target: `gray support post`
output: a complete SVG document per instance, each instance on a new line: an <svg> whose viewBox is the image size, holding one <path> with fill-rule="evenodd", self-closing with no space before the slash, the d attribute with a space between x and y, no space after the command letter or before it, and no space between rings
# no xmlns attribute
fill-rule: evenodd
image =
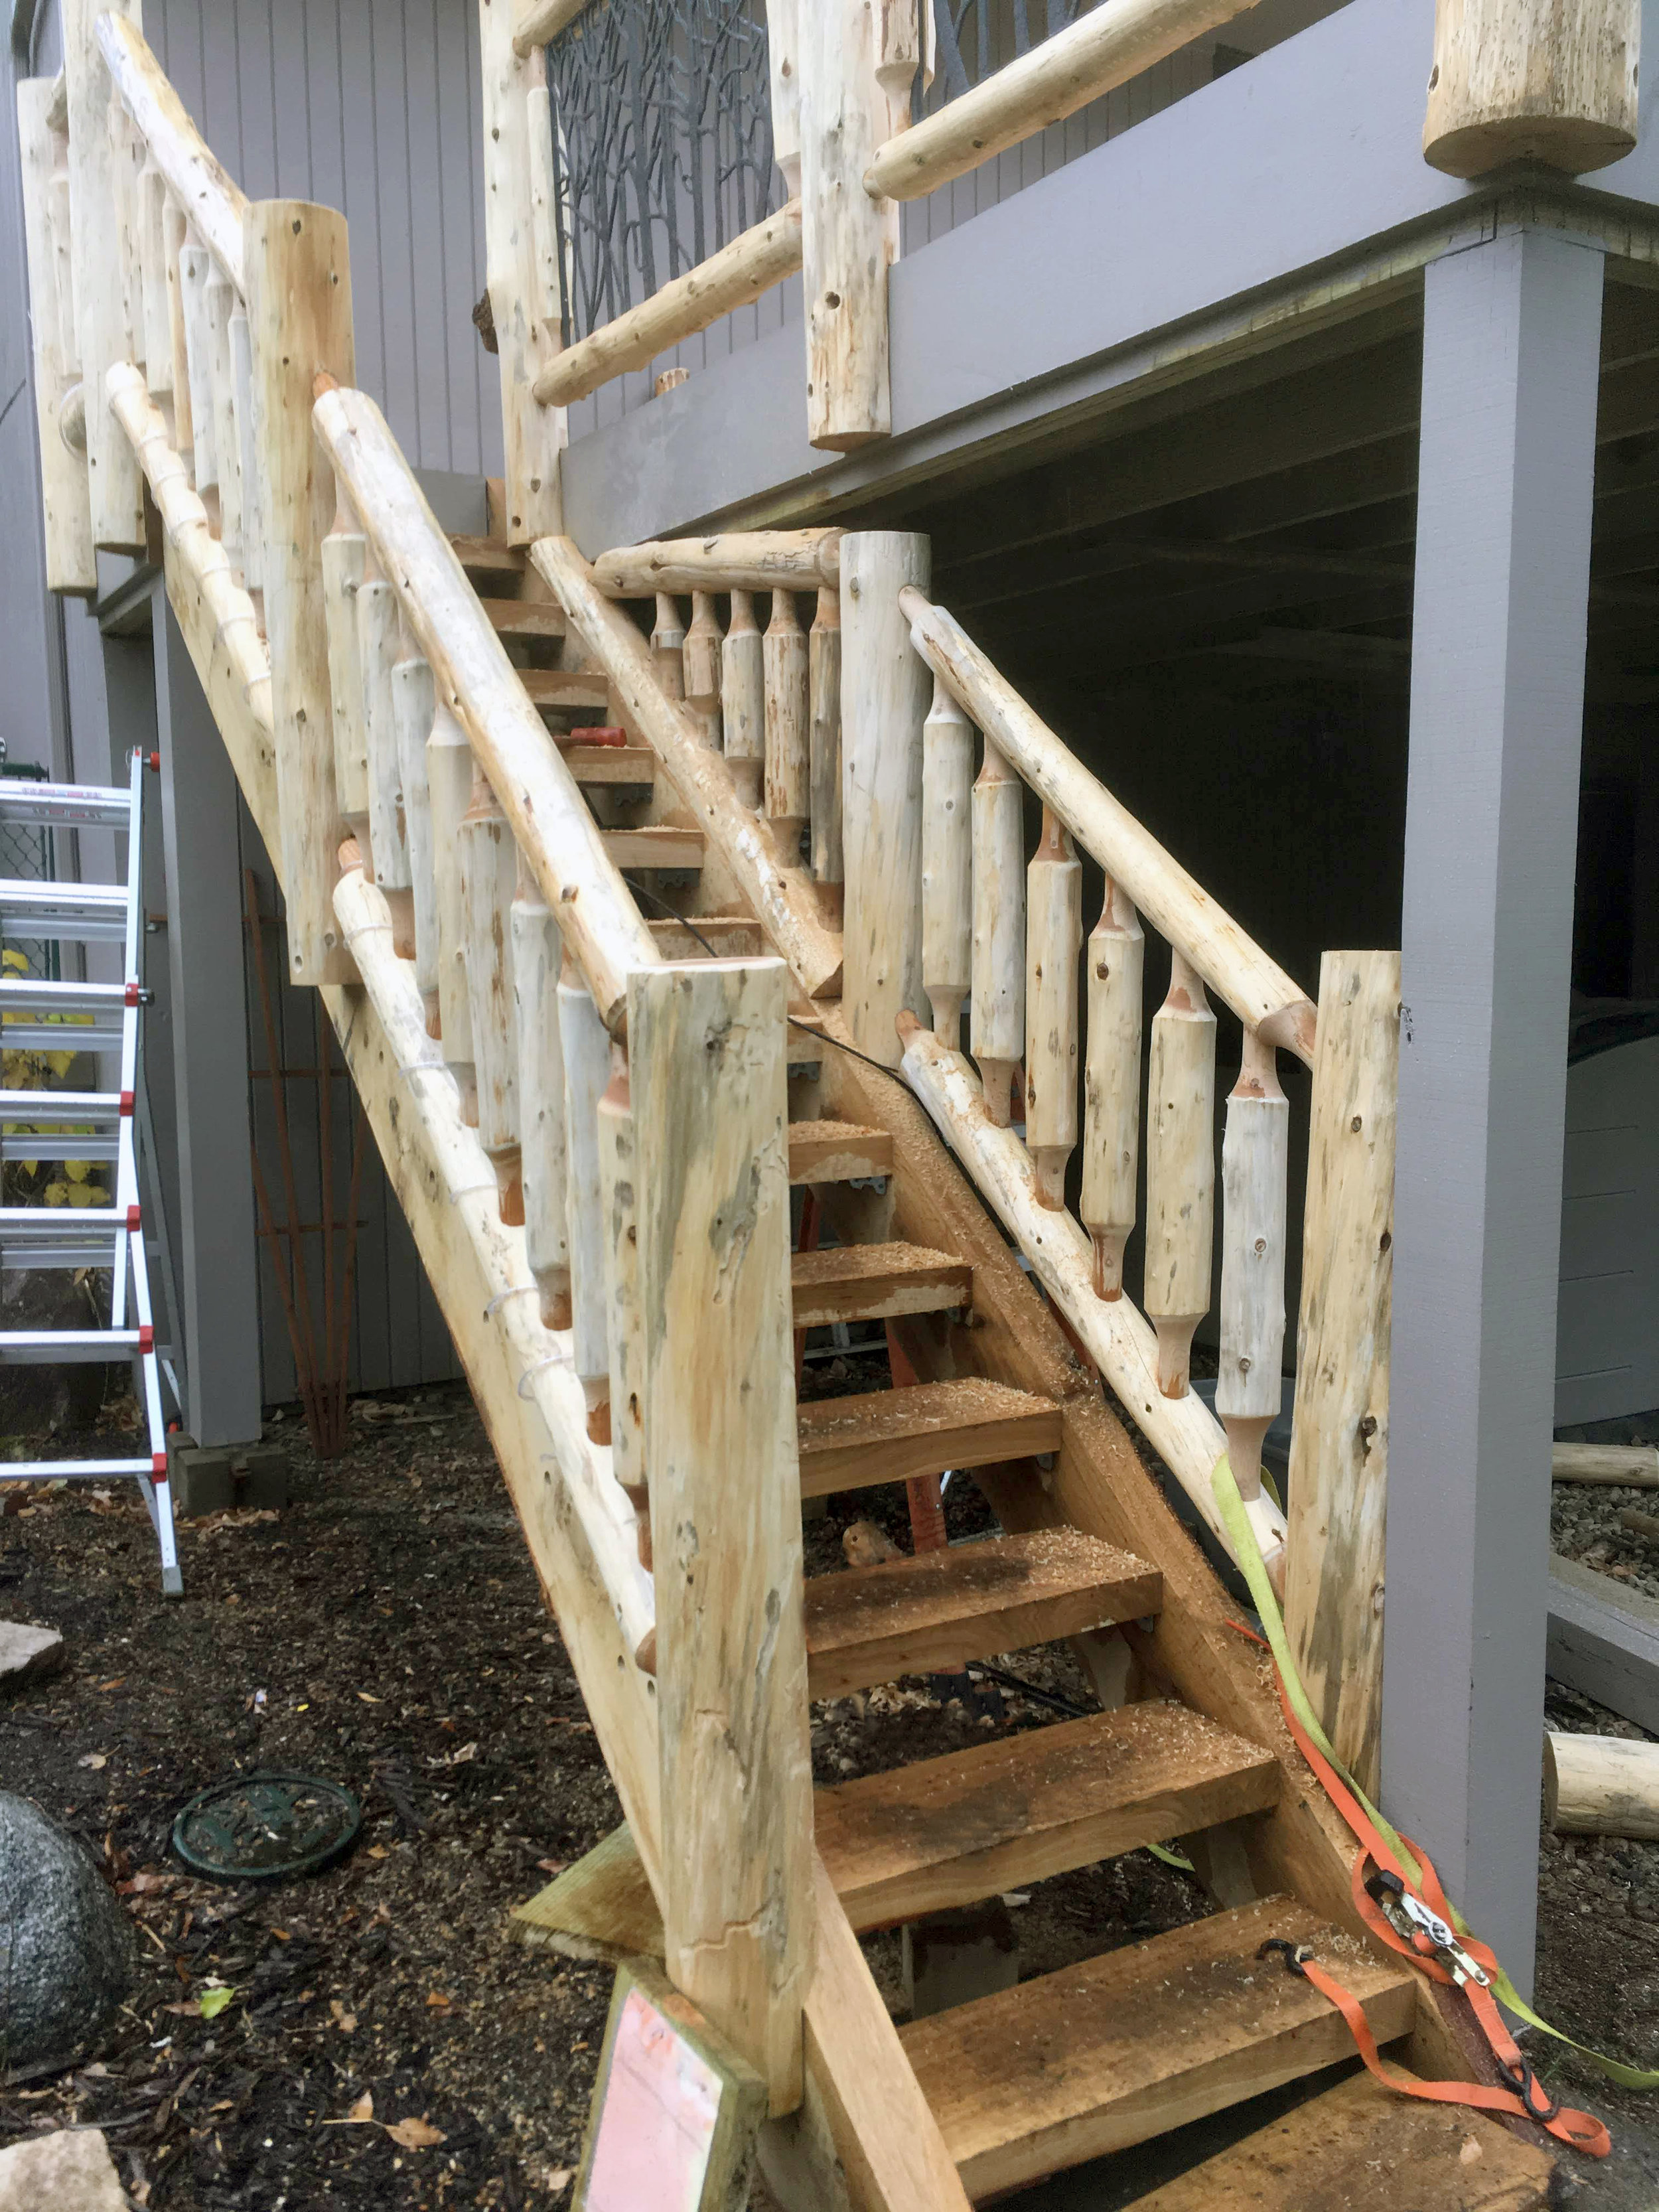
<svg viewBox="0 0 1659 2212"><path fill-rule="evenodd" d="M179 1177L178 1262L182 1280L189 1431L199 1444L234 1444L256 1440L260 1433L261 1389L256 1228L251 1167L249 1082L235 778L178 625L162 593L155 601L155 658L167 914L167 944L172 1018Z"/></svg>
<svg viewBox="0 0 1659 2212"><path fill-rule="evenodd" d="M1504 234L1427 270L1405 876L1382 1734L1383 1808L1431 1851L1449 1891L1527 1993L1534 1973L1553 1407L1569 987L1603 262L1601 253L1537 231Z"/></svg>

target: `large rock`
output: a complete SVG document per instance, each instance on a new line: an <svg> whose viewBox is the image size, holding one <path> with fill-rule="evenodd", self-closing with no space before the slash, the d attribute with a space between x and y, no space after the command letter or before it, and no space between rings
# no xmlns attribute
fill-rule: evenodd
<svg viewBox="0 0 1659 2212"><path fill-rule="evenodd" d="M0 2151L0 2212L130 2212L129 2200L122 2188L104 2136L94 2129L59 2131Z"/></svg>
<svg viewBox="0 0 1659 2212"><path fill-rule="evenodd" d="M14 1689L52 1674L62 1664L64 1655L63 1640L58 1632L0 1620L0 1692Z"/></svg>
<svg viewBox="0 0 1659 2212"><path fill-rule="evenodd" d="M0 2083L58 2070L84 2055L100 2036L131 1983L134 1941L125 1914L84 1851L30 1802L0 1791L0 1956L9 1966L0 2002Z"/></svg>

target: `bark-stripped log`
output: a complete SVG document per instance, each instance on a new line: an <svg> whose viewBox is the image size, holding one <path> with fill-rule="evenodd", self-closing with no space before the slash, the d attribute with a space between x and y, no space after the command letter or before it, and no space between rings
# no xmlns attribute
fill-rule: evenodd
<svg viewBox="0 0 1659 2212"><path fill-rule="evenodd" d="M769 73L770 111L775 161L793 197L799 198L801 187L801 151L799 0L765 0Z"/></svg>
<svg viewBox="0 0 1659 2212"><path fill-rule="evenodd" d="M509 948L511 908L517 885L518 864L510 827L486 780L476 774L471 803L460 827L466 904L466 964L477 1093L479 1139L496 1172L503 1222L518 1225L524 1221L519 1132L519 1060L514 982Z"/></svg>
<svg viewBox="0 0 1659 2212"><path fill-rule="evenodd" d="M841 707L842 647L839 591L826 585L817 591L815 617L809 637L810 755L810 810L811 823L812 872L818 882L840 884L843 875Z"/></svg>
<svg viewBox="0 0 1659 2212"><path fill-rule="evenodd" d="M611 1423L604 1225L599 1195L597 1110L610 1077L610 1037L567 951L556 993L566 1091L565 1132L567 1169L568 1251L573 1321L573 1358L586 1403L590 1439L609 1444Z"/></svg>
<svg viewBox="0 0 1659 2212"><path fill-rule="evenodd" d="M343 492L339 495L333 529L323 538L321 551L337 802L344 824L365 860L370 853L368 756L356 605L367 571L367 540L356 528Z"/></svg>
<svg viewBox="0 0 1659 2212"><path fill-rule="evenodd" d="M17 87L23 204L33 342L37 439L41 466L47 585L50 590L89 596L96 592L97 577L85 459L67 448L58 434L60 401L74 380L68 373L53 236L57 216L52 191L55 146L45 117L51 94L46 80L25 78Z"/></svg>
<svg viewBox="0 0 1659 2212"><path fill-rule="evenodd" d="M723 639L712 592L696 589L692 593L692 619L684 638L683 656L684 698L696 720L703 741L717 751L721 748L721 715Z"/></svg>
<svg viewBox="0 0 1659 2212"><path fill-rule="evenodd" d="M572 1322L567 1203L566 1096L557 989L562 962L556 925L520 854L520 878L511 915L516 1018L520 1054L520 1113L526 1253L538 1286L542 1319L550 1329L569 1330Z"/></svg>
<svg viewBox="0 0 1659 2212"><path fill-rule="evenodd" d="M1100 917L1087 942L1087 1023L1085 1080L1085 1107L1080 1218L1092 1237L1096 1294L1110 1301L1121 1296L1124 1247L1135 1223L1140 1128L1140 1080L1145 939L1134 906L1108 876Z"/></svg>
<svg viewBox="0 0 1659 2212"><path fill-rule="evenodd" d="M857 185L888 128L887 97L877 80L873 10L868 0L815 0L801 10L801 131L804 284L806 319L809 440L815 447L845 453L890 434L891 427L888 298L889 271L901 252L897 204L866 195Z"/></svg>
<svg viewBox="0 0 1659 2212"><path fill-rule="evenodd" d="M1311 1066L1316 1011L1292 981L1079 761L1059 737L1031 709L951 616L915 590L902 595L918 650L982 731L1103 870L1243 1022Z"/></svg>
<svg viewBox="0 0 1659 2212"><path fill-rule="evenodd" d="M204 246L187 231L180 258L179 278L192 430L192 469L197 490L204 494L218 483L215 414L211 383L211 346L205 297L213 270L212 258Z"/></svg>
<svg viewBox="0 0 1659 2212"><path fill-rule="evenodd" d="M1079 1011L1078 974L1082 939L1081 867L1068 835L1051 810L1045 809L1039 845L1027 872L1025 1095L1026 1140L1042 1203L1054 1209L1064 1206L1066 1165L1078 1138Z"/></svg>
<svg viewBox="0 0 1659 2212"><path fill-rule="evenodd" d="M792 841L797 844L809 817L811 769L808 642L799 620L792 591L781 588L772 593L771 617L763 641L765 688L765 812L787 849Z"/></svg>
<svg viewBox="0 0 1659 2212"><path fill-rule="evenodd" d="M667 592L659 592L655 596L656 614L651 637L652 659L660 687L667 697L678 701L685 697L684 671L685 634L676 599Z"/></svg>
<svg viewBox="0 0 1659 2212"><path fill-rule="evenodd" d="M392 704L412 898L414 957L417 983L428 1012L428 1033L435 1033L439 1017L438 995L440 941L428 769L428 745L435 719L435 689L430 667L404 631L399 655L392 668Z"/></svg>
<svg viewBox="0 0 1659 2212"><path fill-rule="evenodd" d="M1012 1081L1024 1044L1025 935L1023 797L1020 781L988 733L984 740L982 765L972 791L973 921L970 1048L983 1085L986 1109L998 1126L1007 1126L1012 1117Z"/></svg>
<svg viewBox="0 0 1659 2212"><path fill-rule="evenodd" d="M115 186L115 158L108 114L114 94L100 44L99 19L131 33L135 27L122 19L138 14L138 0L63 0L60 12L69 118L68 166L73 242L72 276L76 301L76 327L84 381L94 397L104 392L109 370L131 358ZM141 483L136 457L100 403L88 407L87 461L93 542L99 548L142 555L145 543Z"/></svg>
<svg viewBox="0 0 1659 2212"><path fill-rule="evenodd" d="M166 225L167 185L152 153L141 170L138 183L138 215L143 269L144 368L149 388L153 397L171 398L173 367L166 259Z"/></svg>
<svg viewBox="0 0 1659 2212"><path fill-rule="evenodd" d="M1580 0L1569 9L1540 0L1439 0L1422 148L1426 162L1456 177L1472 178L1516 160L1534 160L1574 175L1607 166L1631 151L1638 141L1640 0Z"/></svg>
<svg viewBox="0 0 1659 2212"><path fill-rule="evenodd" d="M210 272L205 292L209 380L214 428L214 446L219 497L220 535L234 568L242 566L241 461L240 433L235 416L235 383L230 326L237 300L234 289L215 265Z"/></svg>
<svg viewBox="0 0 1659 2212"><path fill-rule="evenodd" d="M1211 1301L1213 1219L1216 1021L1200 981L1179 952L1171 948L1169 992L1153 1019L1148 1073L1146 1235L1144 1303L1157 1334L1158 1387L1167 1398L1187 1395L1192 1336Z"/></svg>
<svg viewBox="0 0 1659 2212"><path fill-rule="evenodd" d="M1261 1483L1260 1452L1267 1430L1280 1411L1283 1364L1289 1108L1277 1076L1273 1046L1247 1030L1240 1074L1228 1100L1223 1154L1224 1188L1221 1348L1215 1407L1227 1433L1230 1461L1242 1496L1255 1496Z"/></svg>
<svg viewBox="0 0 1659 2212"><path fill-rule="evenodd" d="M973 904L972 890L972 805L974 736L971 726L947 690L936 680L924 731L922 823L923 981L932 1011L933 1032L953 1050L960 1048L962 1009L972 982Z"/></svg>
<svg viewBox="0 0 1659 2212"><path fill-rule="evenodd" d="M653 1563L648 1493L644 1453L645 1345L640 1295L635 1139L628 1059L623 1047L612 1043L610 1080L595 1112L606 1269L606 1305L610 1369L611 1470L635 1514L639 1560L648 1570Z"/></svg>
<svg viewBox="0 0 1659 2212"><path fill-rule="evenodd" d="M414 957L412 880L401 810L401 775L392 675L400 645L400 616L396 591L384 578L366 579L356 596L359 650L368 768L370 837L374 862L372 874L392 912L400 955Z"/></svg>
<svg viewBox="0 0 1659 2212"><path fill-rule="evenodd" d="M462 863L461 824L470 805L473 775L471 752L464 731L441 699L436 708L427 753L439 944L438 992L439 1028L445 1060L455 1074L466 1119L476 1127L477 1119L476 1071L471 1006L465 964L467 898Z"/></svg>
<svg viewBox="0 0 1659 2212"><path fill-rule="evenodd" d="M1659 1841L1659 1744L1617 1738L1551 1730L1545 1735L1544 1790L1546 1822L1559 1834L1602 1834Z"/></svg>
<svg viewBox="0 0 1659 2212"><path fill-rule="evenodd" d="M605 552L593 563L594 586L611 598L641 598L655 592L767 592L780 589L806 591L837 585L840 571L841 527L822 526L802 530L716 533L705 538L647 542Z"/></svg>
<svg viewBox="0 0 1659 2212"><path fill-rule="evenodd" d="M244 222L250 203L202 138L139 29L136 9L129 14L112 11L100 15L96 33L106 66L171 193L239 295L247 298Z"/></svg>
<svg viewBox="0 0 1659 2212"><path fill-rule="evenodd" d="M744 590L732 591L730 617L722 650L720 704L725 755L743 802L752 809L759 806L765 754L765 696L763 641L756 622L751 595Z"/></svg>

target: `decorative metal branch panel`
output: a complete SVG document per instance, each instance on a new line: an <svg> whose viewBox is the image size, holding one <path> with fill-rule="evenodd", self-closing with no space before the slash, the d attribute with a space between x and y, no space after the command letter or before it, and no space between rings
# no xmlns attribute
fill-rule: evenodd
<svg viewBox="0 0 1659 2212"><path fill-rule="evenodd" d="M783 203L782 183L774 167L763 0L595 0L545 51L553 118L562 257L567 271L564 341L585 336L692 268Z"/></svg>
<svg viewBox="0 0 1659 2212"><path fill-rule="evenodd" d="M936 50L933 84L917 112L933 112L1087 12L1094 0L933 0Z"/></svg>

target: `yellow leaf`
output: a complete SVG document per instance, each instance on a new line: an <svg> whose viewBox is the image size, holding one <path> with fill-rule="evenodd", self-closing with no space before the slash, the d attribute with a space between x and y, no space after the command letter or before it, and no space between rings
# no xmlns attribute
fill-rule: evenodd
<svg viewBox="0 0 1659 2212"><path fill-rule="evenodd" d="M354 2104L347 2116L349 2120L354 2122L365 2122L372 2120L374 2116L374 2103L372 2093L365 2092Z"/></svg>
<svg viewBox="0 0 1659 2212"><path fill-rule="evenodd" d="M7 948L3 955L5 967L15 973L27 973L28 963L27 957L15 948Z"/></svg>
<svg viewBox="0 0 1659 2212"><path fill-rule="evenodd" d="M44 1203L48 1206L63 1207L70 1200L70 1187L65 1183L58 1182L47 1184L42 1194Z"/></svg>
<svg viewBox="0 0 1659 2212"><path fill-rule="evenodd" d="M441 2144L447 2140L446 2133L433 2127L423 2119L411 2117L394 2124L388 2124L385 2129L388 2136L405 2149L415 2150Z"/></svg>
<svg viewBox="0 0 1659 2212"><path fill-rule="evenodd" d="M88 1181L92 1172L91 1165L87 1162L80 1160L68 1160L64 1163L66 1176L72 1182L83 1183Z"/></svg>
<svg viewBox="0 0 1659 2212"><path fill-rule="evenodd" d="M75 1054L66 1051L55 1051L45 1055L48 1066L52 1073L61 1078L68 1074L73 1064Z"/></svg>

